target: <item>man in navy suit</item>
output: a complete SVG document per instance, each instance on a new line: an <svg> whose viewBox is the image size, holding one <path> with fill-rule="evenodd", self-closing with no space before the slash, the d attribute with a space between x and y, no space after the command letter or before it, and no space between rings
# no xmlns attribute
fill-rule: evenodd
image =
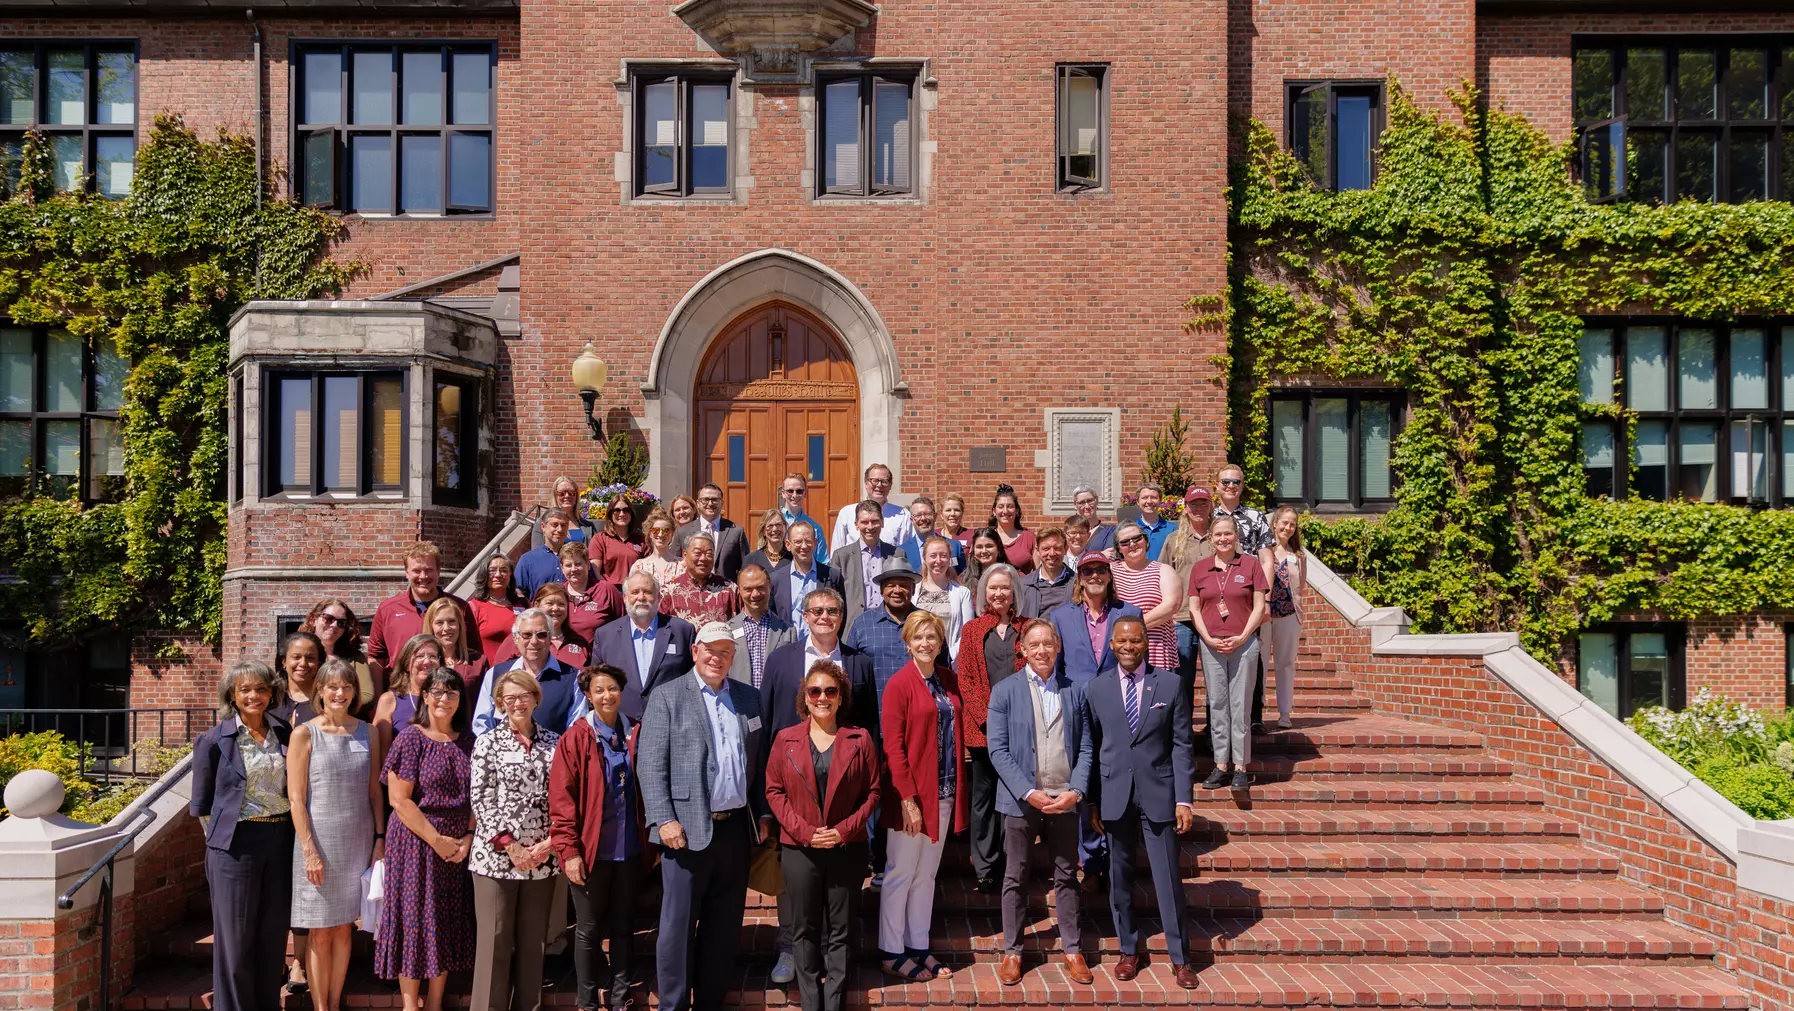
<svg viewBox="0 0 1794 1011"><path fill-rule="evenodd" d="M793 524L787 535L787 546L791 557L775 567L772 574L772 612L791 623L798 631L800 639L806 634L807 624L803 612L804 601L808 593L818 588L831 588L839 595L844 590L840 573L827 563L818 560L815 555L818 545L813 526L806 524Z"/></svg>
<svg viewBox="0 0 1794 1011"><path fill-rule="evenodd" d="M1100 773L1096 787L1099 800L1092 807L1092 826L1106 834L1111 850L1110 902L1122 955L1113 970L1116 980L1132 980L1146 963L1133 915L1134 854L1143 847L1149 862L1169 953L1179 986L1190 990L1198 985L1196 969L1187 962L1187 916L1179 866L1178 834L1187 833L1193 825L1192 697L1181 689L1177 672L1152 667L1146 662L1147 638L1143 619L1126 615L1111 622L1110 641L1118 666L1087 683L1085 695Z"/></svg>
<svg viewBox="0 0 1794 1011"><path fill-rule="evenodd" d="M723 490L712 482L700 487L696 497L698 512L697 518L675 531L674 552L683 557L686 539L695 534L707 534L712 538L715 556L715 572L724 580L734 582L750 550L746 533L741 526L722 516Z"/></svg>
<svg viewBox="0 0 1794 1011"><path fill-rule="evenodd" d="M677 617L659 614L659 587L654 578L644 571L629 574L624 583L626 614L598 628L594 633L592 655L594 661L615 666L629 675L619 709L630 719L638 722L644 713L646 700L654 688L690 671L693 663L691 649L696 633L691 624Z"/></svg>

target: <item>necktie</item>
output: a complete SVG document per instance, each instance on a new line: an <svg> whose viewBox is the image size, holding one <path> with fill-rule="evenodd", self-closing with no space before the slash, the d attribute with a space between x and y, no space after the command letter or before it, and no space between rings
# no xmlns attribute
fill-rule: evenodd
<svg viewBox="0 0 1794 1011"><path fill-rule="evenodd" d="M1124 693L1124 706L1131 733L1137 733L1139 728L1138 681L1137 675L1126 677L1127 689Z"/></svg>

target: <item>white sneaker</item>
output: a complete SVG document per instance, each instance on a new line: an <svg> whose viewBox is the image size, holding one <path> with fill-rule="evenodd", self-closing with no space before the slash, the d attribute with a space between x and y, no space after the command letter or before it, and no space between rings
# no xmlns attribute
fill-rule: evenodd
<svg viewBox="0 0 1794 1011"><path fill-rule="evenodd" d="M769 977L772 983L786 985L792 983L795 977L795 967L793 957L790 952L780 953Z"/></svg>

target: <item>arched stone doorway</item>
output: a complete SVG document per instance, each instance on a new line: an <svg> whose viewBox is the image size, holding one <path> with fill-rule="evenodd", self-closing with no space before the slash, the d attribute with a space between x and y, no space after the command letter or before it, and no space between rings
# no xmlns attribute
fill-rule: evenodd
<svg viewBox="0 0 1794 1011"><path fill-rule="evenodd" d="M693 488L709 480L725 490L725 513L755 533L759 514L778 504L777 487L785 473L803 473L809 484L808 512L823 522L857 494L859 461L859 388L853 365L833 330L811 314L779 300L748 311L729 324L707 352L694 391Z"/></svg>

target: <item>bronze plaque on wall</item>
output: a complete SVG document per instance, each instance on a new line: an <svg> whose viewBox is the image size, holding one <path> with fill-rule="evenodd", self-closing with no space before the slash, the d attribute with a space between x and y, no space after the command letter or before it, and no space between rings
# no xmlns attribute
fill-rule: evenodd
<svg viewBox="0 0 1794 1011"><path fill-rule="evenodd" d="M970 448L969 470L973 473L1001 473L1006 471L1006 448L1001 446L982 446Z"/></svg>

